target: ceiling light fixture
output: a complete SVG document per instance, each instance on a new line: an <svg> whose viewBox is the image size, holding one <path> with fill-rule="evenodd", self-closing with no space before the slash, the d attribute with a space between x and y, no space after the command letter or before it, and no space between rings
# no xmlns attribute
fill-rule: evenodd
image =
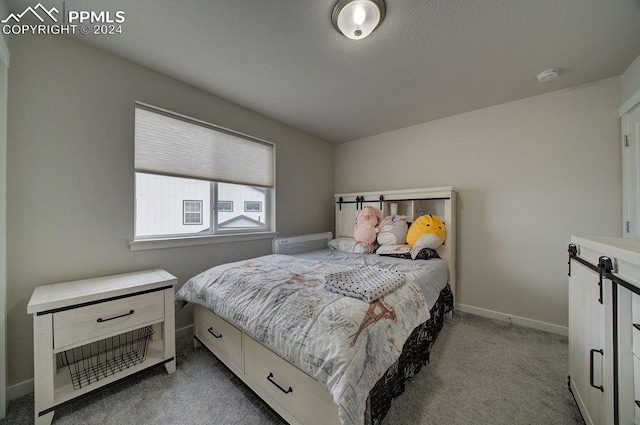
<svg viewBox="0 0 640 425"><path fill-rule="evenodd" d="M539 73L536 78L538 82L546 82L554 79L558 76L559 70L557 69L549 69Z"/></svg>
<svg viewBox="0 0 640 425"><path fill-rule="evenodd" d="M358 40L367 37L381 23L385 16L386 12L386 6L384 0L340 0L334 7L332 15L332 23L336 29L350 39Z"/></svg>

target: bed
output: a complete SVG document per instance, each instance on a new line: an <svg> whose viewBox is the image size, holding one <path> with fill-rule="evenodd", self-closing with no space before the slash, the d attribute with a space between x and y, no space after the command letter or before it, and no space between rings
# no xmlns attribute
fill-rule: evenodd
<svg viewBox="0 0 640 425"><path fill-rule="evenodd" d="M452 310L455 287L455 189L451 188L409 190L336 195L336 239L344 240L352 235L354 212L366 205L374 205L385 215L391 207L412 218L427 212L438 214L448 227L445 242L438 250L438 258L415 260L327 249L331 233L276 239L272 255L216 266L191 278L176 295L180 301L194 303L194 336L197 345L203 344L290 424L378 424L388 410L392 399L403 392L405 381L413 376L429 359L430 349L443 325L445 315ZM382 297L369 302L323 289L328 276L364 273L378 275L391 274L402 277L402 283Z"/></svg>

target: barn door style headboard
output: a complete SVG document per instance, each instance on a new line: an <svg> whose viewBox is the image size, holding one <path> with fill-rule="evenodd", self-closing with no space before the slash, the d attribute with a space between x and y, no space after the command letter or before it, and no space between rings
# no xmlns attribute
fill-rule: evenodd
<svg viewBox="0 0 640 425"><path fill-rule="evenodd" d="M381 218L390 214L392 204L397 205L397 214L407 216L407 220L410 224L415 218L425 214L437 215L446 225L445 243L436 250L441 258L447 262L449 273L449 283L455 297L456 257L456 198L457 190L453 187L440 187L436 188L429 188L372 192L351 193L335 194L335 223L336 237L353 237L353 231L357 211L366 206L376 207L381 213Z"/></svg>

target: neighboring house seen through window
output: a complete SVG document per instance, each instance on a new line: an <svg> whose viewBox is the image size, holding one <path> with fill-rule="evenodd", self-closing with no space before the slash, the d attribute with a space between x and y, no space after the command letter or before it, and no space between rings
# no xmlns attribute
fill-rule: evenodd
<svg viewBox="0 0 640 425"><path fill-rule="evenodd" d="M183 225L202 225L203 222L202 217L202 200L183 200Z"/></svg>
<svg viewBox="0 0 640 425"><path fill-rule="evenodd" d="M244 204L244 211L247 212L261 212L262 210L262 202L260 201L245 201Z"/></svg>
<svg viewBox="0 0 640 425"><path fill-rule="evenodd" d="M233 210L233 201L218 201L217 206L218 211L221 212L232 212Z"/></svg>
<svg viewBox="0 0 640 425"><path fill-rule="evenodd" d="M136 210L135 225L135 238L139 239L165 237L169 238L193 235L213 235L236 232L243 233L273 231L270 211L273 211L274 167L274 148L272 144L200 121L141 104L136 104L135 129ZM244 212L234 212L234 205L244 205Z"/></svg>

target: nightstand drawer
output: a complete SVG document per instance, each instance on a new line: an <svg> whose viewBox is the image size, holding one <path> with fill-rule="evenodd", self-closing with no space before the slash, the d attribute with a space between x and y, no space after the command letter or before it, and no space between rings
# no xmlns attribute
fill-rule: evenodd
<svg viewBox="0 0 640 425"><path fill-rule="evenodd" d="M123 298L53 313L54 349L58 350L72 345L76 345L93 341L134 329L145 325L164 320L164 291L156 291L150 293Z"/></svg>
<svg viewBox="0 0 640 425"><path fill-rule="evenodd" d="M196 335L206 347L225 362L230 362L241 371L243 370L242 363L242 332L209 310L197 304L194 308L198 309L197 314Z"/></svg>

